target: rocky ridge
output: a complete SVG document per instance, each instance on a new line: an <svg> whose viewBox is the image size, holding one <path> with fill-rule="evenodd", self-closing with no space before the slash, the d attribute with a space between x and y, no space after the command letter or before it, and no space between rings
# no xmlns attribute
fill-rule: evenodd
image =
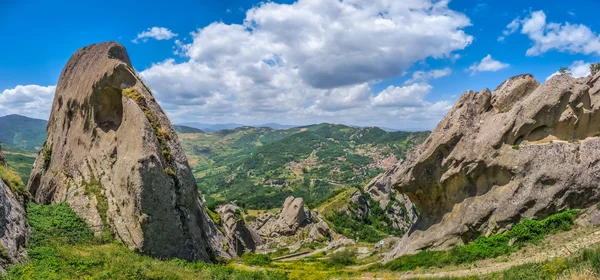
<svg viewBox="0 0 600 280"><path fill-rule="evenodd" d="M55 203L66 201L89 225L98 235L111 233L133 250L156 257L211 261L218 257L229 258L231 253L225 250L228 241L219 231L205 211L197 190L196 183L172 125L154 98L149 88L136 76L125 48L118 43L110 42L87 46L79 50L72 56L63 70L58 83L47 128L48 137L35 163L28 186L34 200L39 203Z"/></svg>
<svg viewBox="0 0 600 280"><path fill-rule="evenodd" d="M501 232L520 220L531 218L542 218L564 209L588 207L600 201L598 186L600 177L600 73L593 76L577 79L567 75L555 76L541 85L530 75L522 75L510 78L492 92L486 88L480 92L469 91L465 92L424 143L408 156L406 161L393 167L377 179L377 184L389 186L408 196L421 212L419 220L387 256L386 260L425 249L445 249L471 241L478 236Z"/></svg>

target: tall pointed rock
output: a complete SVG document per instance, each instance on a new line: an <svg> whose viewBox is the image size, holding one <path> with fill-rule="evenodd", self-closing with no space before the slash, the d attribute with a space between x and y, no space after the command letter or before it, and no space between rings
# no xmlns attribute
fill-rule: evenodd
<svg viewBox="0 0 600 280"><path fill-rule="evenodd" d="M212 260L218 257L229 257L229 253L224 250L227 241L208 216L200 199L195 181L174 129L147 86L136 76L125 48L116 42L89 45L79 50L72 56L63 70L58 83L47 128L48 138L35 163L28 187L35 201L42 203L55 203L66 201L90 226L98 234L111 232L133 250L156 257L173 257L191 260Z"/></svg>

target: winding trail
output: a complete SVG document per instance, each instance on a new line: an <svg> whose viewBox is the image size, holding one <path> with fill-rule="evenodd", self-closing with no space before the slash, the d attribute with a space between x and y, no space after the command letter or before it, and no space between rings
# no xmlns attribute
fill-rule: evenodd
<svg viewBox="0 0 600 280"><path fill-rule="evenodd" d="M326 247L313 251L305 252L301 252L288 255L275 258L271 259L274 261L289 261L296 260L315 255L322 252L327 251L327 247Z"/></svg>

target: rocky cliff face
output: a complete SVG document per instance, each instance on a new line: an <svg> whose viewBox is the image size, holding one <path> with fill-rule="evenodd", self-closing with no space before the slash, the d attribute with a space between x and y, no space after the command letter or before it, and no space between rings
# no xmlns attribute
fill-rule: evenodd
<svg viewBox="0 0 600 280"><path fill-rule="evenodd" d="M241 216L239 208L234 205L228 204L226 205L222 205L217 211L221 218L221 226L223 227L226 236L229 240L231 245L238 256L242 255L247 251L255 251L258 245L262 244L262 240L260 236L254 229L247 227L242 217Z"/></svg>
<svg viewBox="0 0 600 280"><path fill-rule="evenodd" d="M386 210L385 213L392 222L394 228L407 230L418 220L417 211L413 203L407 195L398 193L392 189L391 182L389 175L397 170L393 168L382 174L381 174L364 187L365 192L369 194L373 200L378 202L381 208Z"/></svg>
<svg viewBox="0 0 600 280"><path fill-rule="evenodd" d="M48 138L35 163L28 186L29 190L36 202L49 203L65 201L99 234L111 232L133 250L158 257L209 260L217 256L228 257L228 253L223 250L225 239L209 218L199 197L194 179L173 127L148 88L135 74L127 53L122 45L113 42L87 46L79 50L70 58L59 79L48 125Z"/></svg>
<svg viewBox="0 0 600 280"><path fill-rule="evenodd" d="M26 242L30 232L25 211L23 205L23 198L17 195L6 182L0 179L0 277L6 265L23 262L28 257L25 249ZM2 152L0 150L0 168L8 168L7 164L4 159Z"/></svg>
<svg viewBox="0 0 600 280"><path fill-rule="evenodd" d="M523 75L511 78L503 83L493 93L486 89L480 92L469 91L465 92L424 143L402 163L377 179L382 184L388 184L410 198L421 211L421 217L411 230L387 256L387 260L423 249L444 249L470 241L482 234L491 234L502 230L522 219L544 217L567 208L584 208L600 201L600 73L594 77L576 79L567 75L555 76L541 86L531 75Z"/></svg>

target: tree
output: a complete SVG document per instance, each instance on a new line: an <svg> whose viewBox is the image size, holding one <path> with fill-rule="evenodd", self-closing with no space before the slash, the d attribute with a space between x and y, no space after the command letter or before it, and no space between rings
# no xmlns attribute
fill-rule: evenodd
<svg viewBox="0 0 600 280"><path fill-rule="evenodd" d="M600 63L592 63L590 66L590 72L592 76L593 76L600 71Z"/></svg>
<svg viewBox="0 0 600 280"><path fill-rule="evenodd" d="M559 72L561 74L566 74L571 75L571 70L569 68L565 67L560 67Z"/></svg>

